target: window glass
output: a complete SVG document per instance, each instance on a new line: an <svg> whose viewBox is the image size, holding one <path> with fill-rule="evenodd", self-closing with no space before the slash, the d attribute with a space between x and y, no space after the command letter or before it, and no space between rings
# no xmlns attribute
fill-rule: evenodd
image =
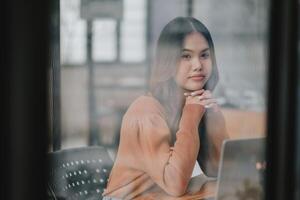
<svg viewBox="0 0 300 200"><path fill-rule="evenodd" d="M86 21L80 18L80 12L79 14L80 4L80 0L60 0L60 37L61 59L61 64L81 64L86 62Z"/></svg>
<svg viewBox="0 0 300 200"><path fill-rule="evenodd" d="M97 19L93 21L93 39L92 44L93 48L92 52L93 54L92 56L94 61L113 61L115 60L117 55L116 42L116 20L110 19L108 19L98 20Z"/></svg>
<svg viewBox="0 0 300 200"><path fill-rule="evenodd" d="M267 39L268 17L268 1L264 1L254 0L248 1L228 0L222 3L215 1L203 0L205 1L195 1L194 11L194 15L205 23L211 31L214 40L218 65L220 73L220 81L215 92L223 106L228 123L229 134L234 138L265 136L265 120L266 84L267 54Z"/></svg>
<svg viewBox="0 0 300 200"><path fill-rule="evenodd" d="M116 158L119 145L123 117L130 105L140 96L148 93L151 88L150 82L152 67L157 65L159 56L157 44L160 35L167 23L179 16L192 17L202 22L210 32L214 45L214 53L219 76L217 86L210 91L217 104L223 116L227 133L230 140L266 137L266 92L268 51L267 46L269 0L225 0L221 2L216 0L204 0L200 1L180 0L149 1L145 0L122 0L122 13L121 18L108 17L84 18L80 13L83 0L60 0L61 66L61 71L59 75L61 79L61 127L62 149L67 149L94 145L104 147L109 153L112 159ZM259 172L255 177L256 182L245 180L240 187L230 193L230 199L245 195L254 189L257 195L263 195L263 187L265 164L263 153L258 154L251 154L249 158L253 165L251 169L255 169ZM203 174L210 175L206 168L214 168L201 163L201 158L195 162L192 178ZM216 154L220 153L222 141L217 141L218 137L212 138L216 143L210 145L201 134L201 148L210 148L214 145L220 147ZM189 59L180 54L180 60L171 64L167 62L163 63L162 67L173 64L175 68ZM203 121L204 132L212 130L216 127L210 127L206 117ZM242 165L236 169L241 169L240 175L247 174L248 166ZM234 152L240 152L251 149L264 149L264 143L261 148L252 147L247 150L246 145ZM178 71L171 73L162 70L162 72L173 78ZM175 53L169 59L176 54L176 48L170 48L165 54L169 51ZM178 131L179 127L173 126L169 130ZM215 172L221 165L218 161ZM199 135L203 124L199 124ZM169 117L176 121L176 115ZM94 1L94 3L107 2L108 1ZM90 28L92 37L88 37ZM91 51L88 50L90 42Z"/></svg>
<svg viewBox="0 0 300 200"><path fill-rule="evenodd" d="M92 27L93 35L92 44L93 48L92 55L94 61L99 62L114 62L117 58L117 51L120 51L120 58L122 62L143 62L146 57L146 10L147 7L146 0L123 0L123 17L120 26L120 39L117 38L117 19L107 17L94 19ZM80 14L81 0L61 0L61 47L61 60L62 64L81 64L86 62L87 48L87 23L85 19L81 18ZM120 49L118 50L117 43L120 42Z"/></svg>
<svg viewBox="0 0 300 200"><path fill-rule="evenodd" d="M121 60L125 62L141 62L145 60L146 46L146 7L146 0L124 0L124 16L121 27Z"/></svg>

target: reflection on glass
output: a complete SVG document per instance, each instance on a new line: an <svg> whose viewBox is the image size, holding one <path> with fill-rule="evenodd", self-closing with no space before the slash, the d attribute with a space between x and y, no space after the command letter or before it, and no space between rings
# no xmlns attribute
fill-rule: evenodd
<svg viewBox="0 0 300 200"><path fill-rule="evenodd" d="M147 67L155 65L154 54L159 35L166 24L176 16L185 16L189 7L191 15L205 24L210 31L214 40L216 60L220 76L218 84L211 94L219 105L225 121L229 139L265 137L265 118L266 42L268 0L256 0L244 1L232 0L227 3L212 0L192 1L165 1L127 0L123 1L123 16L121 20L110 18L98 18L92 20L92 53L94 74L90 78L87 63L87 25L86 20L80 17L80 0L60 0L61 9L61 68L62 134L62 141L63 149L88 145L88 140L90 132L90 119L95 121L99 138L99 144L107 148L112 158L115 159L120 140L120 132L122 119L130 104L138 97L148 92L150 71ZM261 191L249 180L245 180L243 187L238 188L234 194L241 199L251 191L256 191L252 194L260 195ZM95 98L93 113L93 118L90 118L89 111L88 84L92 77L93 88L91 90ZM192 173L195 178L206 171L206 166L199 164ZM264 169L265 165L263 160L262 163L256 163L256 168ZM179 120L178 116L173 115L171 121ZM181 56L188 59L188 51ZM165 12L169 9L173 12ZM171 127L175 130L179 127ZM212 171L216 172L218 167Z"/></svg>
<svg viewBox="0 0 300 200"><path fill-rule="evenodd" d="M93 25L93 51L92 49L93 56L92 56L94 61L112 61L116 59L117 50L116 47L116 22L115 20L111 20L107 19L109 20L94 20Z"/></svg>
<svg viewBox="0 0 300 200"><path fill-rule="evenodd" d="M79 10L80 8L80 0L60 0L60 14L61 18L60 23L60 36L61 44L60 42L61 54L61 63L64 64L70 64L68 63L76 64L80 63L81 64L86 62L86 21L80 18Z"/></svg>
<svg viewBox="0 0 300 200"><path fill-rule="evenodd" d="M145 60L146 56L146 17L146 6L147 0L124 0L124 17L122 21L121 30L121 60L124 62L141 62Z"/></svg>

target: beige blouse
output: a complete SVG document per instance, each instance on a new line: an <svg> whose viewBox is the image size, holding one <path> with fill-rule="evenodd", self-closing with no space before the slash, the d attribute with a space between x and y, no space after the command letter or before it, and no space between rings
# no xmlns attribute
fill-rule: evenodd
<svg viewBox="0 0 300 200"><path fill-rule="evenodd" d="M173 147L170 145L171 141L171 133L167 123L165 112L161 104L153 96L141 96L133 102L125 114L123 118L120 136L120 143L116 158L109 179L107 187L102 195L124 199L128 199L141 198L150 194L155 191L162 190L172 196L180 196L185 193L195 165L200 146L198 130L198 125L205 111L204 107L198 104L190 104L184 106L178 130L176 134L176 141ZM222 144L219 142L214 142L218 146ZM218 148L218 154L221 147Z"/></svg>

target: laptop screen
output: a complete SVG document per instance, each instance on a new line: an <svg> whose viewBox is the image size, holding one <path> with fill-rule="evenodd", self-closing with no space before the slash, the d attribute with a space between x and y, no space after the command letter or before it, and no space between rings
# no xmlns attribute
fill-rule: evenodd
<svg viewBox="0 0 300 200"><path fill-rule="evenodd" d="M229 200L252 199L263 199L264 170L266 165L265 160L265 138L252 138L250 139L228 140L223 142L222 152L221 159L218 176L217 192L216 199L219 200Z"/></svg>

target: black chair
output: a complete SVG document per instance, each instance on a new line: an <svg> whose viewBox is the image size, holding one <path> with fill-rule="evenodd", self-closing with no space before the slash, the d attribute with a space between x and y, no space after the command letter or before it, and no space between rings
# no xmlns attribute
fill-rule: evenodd
<svg viewBox="0 0 300 200"><path fill-rule="evenodd" d="M48 153L49 172L48 185L48 195L50 199L63 199L67 200L72 199L81 200L79 199L90 200L101 200L103 191L107 184L109 174L113 165L113 162L105 148L98 146L92 147L85 147L69 149Z"/></svg>

